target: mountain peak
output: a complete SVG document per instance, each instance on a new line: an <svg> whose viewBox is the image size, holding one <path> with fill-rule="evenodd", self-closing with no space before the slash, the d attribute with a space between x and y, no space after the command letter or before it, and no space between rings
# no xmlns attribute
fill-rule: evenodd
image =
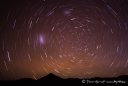
<svg viewBox="0 0 128 86"><path fill-rule="evenodd" d="M44 80L58 80L63 78L59 78L61 77L55 75L51 73L47 75L42 78L38 79L41 80L43 79Z"/></svg>

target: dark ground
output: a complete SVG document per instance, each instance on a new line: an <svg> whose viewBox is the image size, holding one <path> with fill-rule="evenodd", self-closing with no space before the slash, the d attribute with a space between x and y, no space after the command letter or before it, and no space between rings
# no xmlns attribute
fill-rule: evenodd
<svg viewBox="0 0 128 86"><path fill-rule="evenodd" d="M46 76L37 80L34 80L29 78L25 78L13 81L2 81L1 79L0 84L0 86L11 86L9 85L14 86L14 85L17 86L45 86L50 84L50 86L63 86L61 85L67 86L69 84L72 86L72 85L76 85L81 86L81 85L85 86L90 85L99 85L97 86L102 85L102 86L106 85L108 86L112 84L112 86L116 85L117 86L121 86L119 85L124 86L128 86L128 76L124 75L118 77L112 78L99 78L99 77L87 79L76 79L78 78L74 79L70 78L66 79L63 79L52 74L50 74Z"/></svg>

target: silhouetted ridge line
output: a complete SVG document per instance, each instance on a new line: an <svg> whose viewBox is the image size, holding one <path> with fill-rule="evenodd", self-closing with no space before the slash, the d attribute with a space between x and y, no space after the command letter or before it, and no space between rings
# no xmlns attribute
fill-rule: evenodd
<svg viewBox="0 0 128 86"><path fill-rule="evenodd" d="M38 83L43 83L41 82L46 83L55 83L60 82L58 83L62 82L63 79L51 73L37 80Z"/></svg>
<svg viewBox="0 0 128 86"><path fill-rule="evenodd" d="M26 78L20 79L13 81L0 81L0 86L3 86L3 84L9 84L24 85L32 85L30 86L34 85L35 86L39 85L52 84L50 85L54 84L52 85L57 84L64 84L62 85L70 84L74 84L72 85L77 84L83 84L83 85L87 84L87 81L88 80L93 81L97 80L102 81L104 80L109 81L115 81L122 80L128 83L128 76L127 75L117 76L119 77L108 78L110 77L106 78L95 77L93 78L87 78L89 79L84 78L85 83L82 83L82 81L84 79L73 78L64 79L57 76L53 74L49 74L37 80L34 80L30 78ZM114 86L114 83L113 84Z"/></svg>

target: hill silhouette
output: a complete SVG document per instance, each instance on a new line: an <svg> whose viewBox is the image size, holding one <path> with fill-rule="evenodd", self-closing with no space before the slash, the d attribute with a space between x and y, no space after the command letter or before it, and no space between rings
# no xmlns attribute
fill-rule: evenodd
<svg viewBox="0 0 128 86"><path fill-rule="evenodd" d="M36 81L37 83L42 84L42 82L45 83L57 83L58 81L58 83L62 82L63 79L59 77L54 75L55 74L50 73L50 74L41 78Z"/></svg>
<svg viewBox="0 0 128 86"><path fill-rule="evenodd" d="M87 85L91 84L89 85L94 84L101 84L101 85L105 84L109 85L110 84L116 85L121 84L124 86L124 85L128 84L128 77L127 75L123 75L118 77L108 78L103 78L97 77L88 79L84 78L86 79L82 79L74 78L76 79L71 78L65 79L59 77L55 75L50 73L50 74L43 77L37 80L36 80L29 78L25 78L17 80L11 81L12 80L8 81L2 81L1 79L0 84L0 86L11 85L19 85L17 86L21 85L24 86L24 85L39 86L43 86L48 84L52 85L56 84L57 85L61 85L59 84L63 85L67 85L70 84L75 85L79 85L81 84L85 86L86 83L86 85L89 84ZM104 84L103 82L104 80Z"/></svg>
<svg viewBox="0 0 128 86"><path fill-rule="evenodd" d="M40 84L43 82L43 83L48 84L46 83L53 84L69 84L67 83L73 84L80 83L82 81L79 79L75 79L71 78L65 79L59 77L51 73L49 75L45 76L44 77L37 80L37 83Z"/></svg>
<svg viewBox="0 0 128 86"><path fill-rule="evenodd" d="M58 80L63 79L51 73L47 75L42 78L38 79L39 81L42 80L47 80L51 81L55 79Z"/></svg>

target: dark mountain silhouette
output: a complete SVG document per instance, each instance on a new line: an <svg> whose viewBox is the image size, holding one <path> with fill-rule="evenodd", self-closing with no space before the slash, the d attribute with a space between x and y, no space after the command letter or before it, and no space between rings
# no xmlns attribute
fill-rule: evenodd
<svg viewBox="0 0 128 86"><path fill-rule="evenodd" d="M128 78L128 75L123 75L118 77L119 79L123 79L124 80Z"/></svg>
<svg viewBox="0 0 128 86"><path fill-rule="evenodd" d="M17 80L13 81L17 84L21 83L19 84L27 83L31 83L35 82L35 80L30 78L25 78Z"/></svg>
<svg viewBox="0 0 128 86"><path fill-rule="evenodd" d="M54 85L56 84L57 86L61 84L62 85L68 85L68 84L72 85L70 84L74 85L78 85L82 84L84 86L88 84L88 85L95 84L99 84L103 85L103 80L105 85L106 83L107 85L111 84L116 85L120 84L124 86L124 85L128 84L128 77L127 75L123 75L118 77L108 78L102 78L98 77L86 79L85 77L85 79L81 79L75 78L76 79L71 78L65 79L59 77L53 74L48 74L50 75L44 76L44 77L37 80L34 80L29 78L25 78L13 81L2 81L1 79L0 84L0 86L11 85L15 85L19 86L20 85L24 86L24 85L39 86L45 86L47 83L47 85L49 84Z"/></svg>
<svg viewBox="0 0 128 86"><path fill-rule="evenodd" d="M61 83L66 84L71 83L69 84L73 83L71 84L75 83L73 84L78 83L78 80L80 84L81 80L79 79L71 79L73 78L64 79L54 75L55 74L50 73L49 75L45 76L42 78L38 79L40 80L35 81L40 84L42 83L46 83L47 85L47 83L52 84L63 84Z"/></svg>
<svg viewBox="0 0 128 86"><path fill-rule="evenodd" d="M51 73L47 75L42 78L38 79L39 81L42 80L47 80L51 81L55 79L56 80L58 80L63 79Z"/></svg>
<svg viewBox="0 0 128 86"><path fill-rule="evenodd" d="M45 83L58 83L62 82L63 79L59 77L54 75L55 74L50 73L50 74L41 78L36 81L36 82L40 84Z"/></svg>

